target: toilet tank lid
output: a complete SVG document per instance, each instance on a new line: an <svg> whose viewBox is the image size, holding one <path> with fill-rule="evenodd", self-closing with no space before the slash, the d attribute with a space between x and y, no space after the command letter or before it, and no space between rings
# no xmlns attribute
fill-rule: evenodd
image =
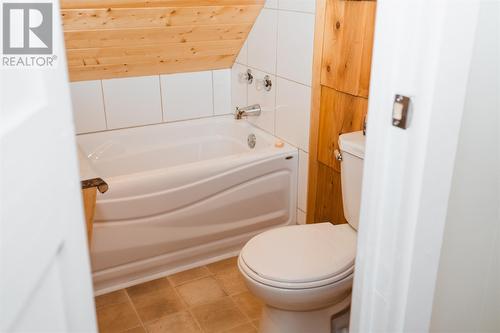
<svg viewBox="0 0 500 333"><path fill-rule="evenodd" d="M356 132L353 132L340 135L339 140L339 145L341 152L345 152L358 157L362 159L364 158L366 137L361 130Z"/></svg>

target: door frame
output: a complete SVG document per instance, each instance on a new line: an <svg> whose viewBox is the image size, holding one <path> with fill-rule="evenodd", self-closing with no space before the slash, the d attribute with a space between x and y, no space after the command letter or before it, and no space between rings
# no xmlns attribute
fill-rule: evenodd
<svg viewBox="0 0 500 333"><path fill-rule="evenodd" d="M351 332L423 332L429 330L445 220L461 121L478 14L479 0L378 0L368 118L368 127L361 212L351 314ZM392 107L395 94L411 96L413 117L409 128L405 130L392 126Z"/></svg>

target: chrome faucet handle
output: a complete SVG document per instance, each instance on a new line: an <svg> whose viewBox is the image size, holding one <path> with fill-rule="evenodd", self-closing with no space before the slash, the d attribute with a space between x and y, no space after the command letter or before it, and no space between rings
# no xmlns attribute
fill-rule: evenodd
<svg viewBox="0 0 500 333"><path fill-rule="evenodd" d="M258 79L256 82L256 88L259 92L260 91L263 89L268 92L270 92L272 89L273 84L271 79L269 75L265 75L263 79Z"/></svg>
<svg viewBox="0 0 500 333"><path fill-rule="evenodd" d="M264 78L264 89L269 92L270 90L271 92L272 86L273 86L272 81L269 75L266 75Z"/></svg>
<svg viewBox="0 0 500 333"><path fill-rule="evenodd" d="M254 75L253 77L252 70L250 69L246 69L248 70L244 73L241 73L240 75L240 79L245 82L247 82L248 85L250 85L252 84L254 80Z"/></svg>

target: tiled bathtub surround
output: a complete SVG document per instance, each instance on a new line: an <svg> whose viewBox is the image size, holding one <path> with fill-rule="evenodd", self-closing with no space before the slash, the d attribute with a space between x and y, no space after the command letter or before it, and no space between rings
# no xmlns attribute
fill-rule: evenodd
<svg viewBox="0 0 500 333"><path fill-rule="evenodd" d="M231 79L232 97L232 107L260 103L263 109L263 114L257 118L249 118L248 121L295 146L300 149L298 203L297 219L299 223L305 223L307 187L309 130L311 95L312 69L315 1L309 0L268 0L253 28L246 43L238 57L232 69ZM272 91L268 92L263 89L260 83L265 75L269 75L273 83ZM254 83L249 85L241 79L241 73L245 73L250 68L254 77Z"/></svg>
<svg viewBox="0 0 500 333"><path fill-rule="evenodd" d="M133 79L124 79L104 80L102 83L104 95L104 100L107 122L107 129L113 129L152 124L162 122L162 106L160 94L160 85L159 78L154 76L147 77L137 77Z"/></svg>
<svg viewBox="0 0 500 333"><path fill-rule="evenodd" d="M253 124L295 146L300 149L297 222L305 222L307 187L307 172L311 87L315 0L268 0L248 38L232 69L178 74L71 83L76 130L78 134L199 118L232 113L235 106L243 106L256 103L261 104L263 111L262 116L248 119ZM245 72L250 67L255 77L254 83L250 86L241 80L240 74ZM274 85L269 93L263 88L261 82L265 75L269 75Z"/></svg>
<svg viewBox="0 0 500 333"><path fill-rule="evenodd" d="M104 110L104 102L102 94L102 81L89 81L87 82L77 82L71 84L71 88L73 107L74 120L77 133L93 132L106 130L107 126Z"/></svg>
<svg viewBox="0 0 500 333"><path fill-rule="evenodd" d="M76 82L71 84L73 107L76 130L78 134L92 132L139 126L226 114L231 113L230 106L230 70L216 70L210 71L154 76L138 77L97 81Z"/></svg>

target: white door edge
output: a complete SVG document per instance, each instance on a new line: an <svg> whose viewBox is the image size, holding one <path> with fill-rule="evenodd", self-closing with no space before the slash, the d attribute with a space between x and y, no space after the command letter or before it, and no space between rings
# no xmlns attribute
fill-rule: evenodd
<svg viewBox="0 0 500 333"><path fill-rule="evenodd" d="M454 160L465 96L478 10L478 1L387 0L378 1L368 121L368 136L365 159L363 193L350 328L353 332L423 332L429 329L433 299ZM395 93L411 96L413 103L413 117L409 128L405 131L391 125L392 105Z"/></svg>

